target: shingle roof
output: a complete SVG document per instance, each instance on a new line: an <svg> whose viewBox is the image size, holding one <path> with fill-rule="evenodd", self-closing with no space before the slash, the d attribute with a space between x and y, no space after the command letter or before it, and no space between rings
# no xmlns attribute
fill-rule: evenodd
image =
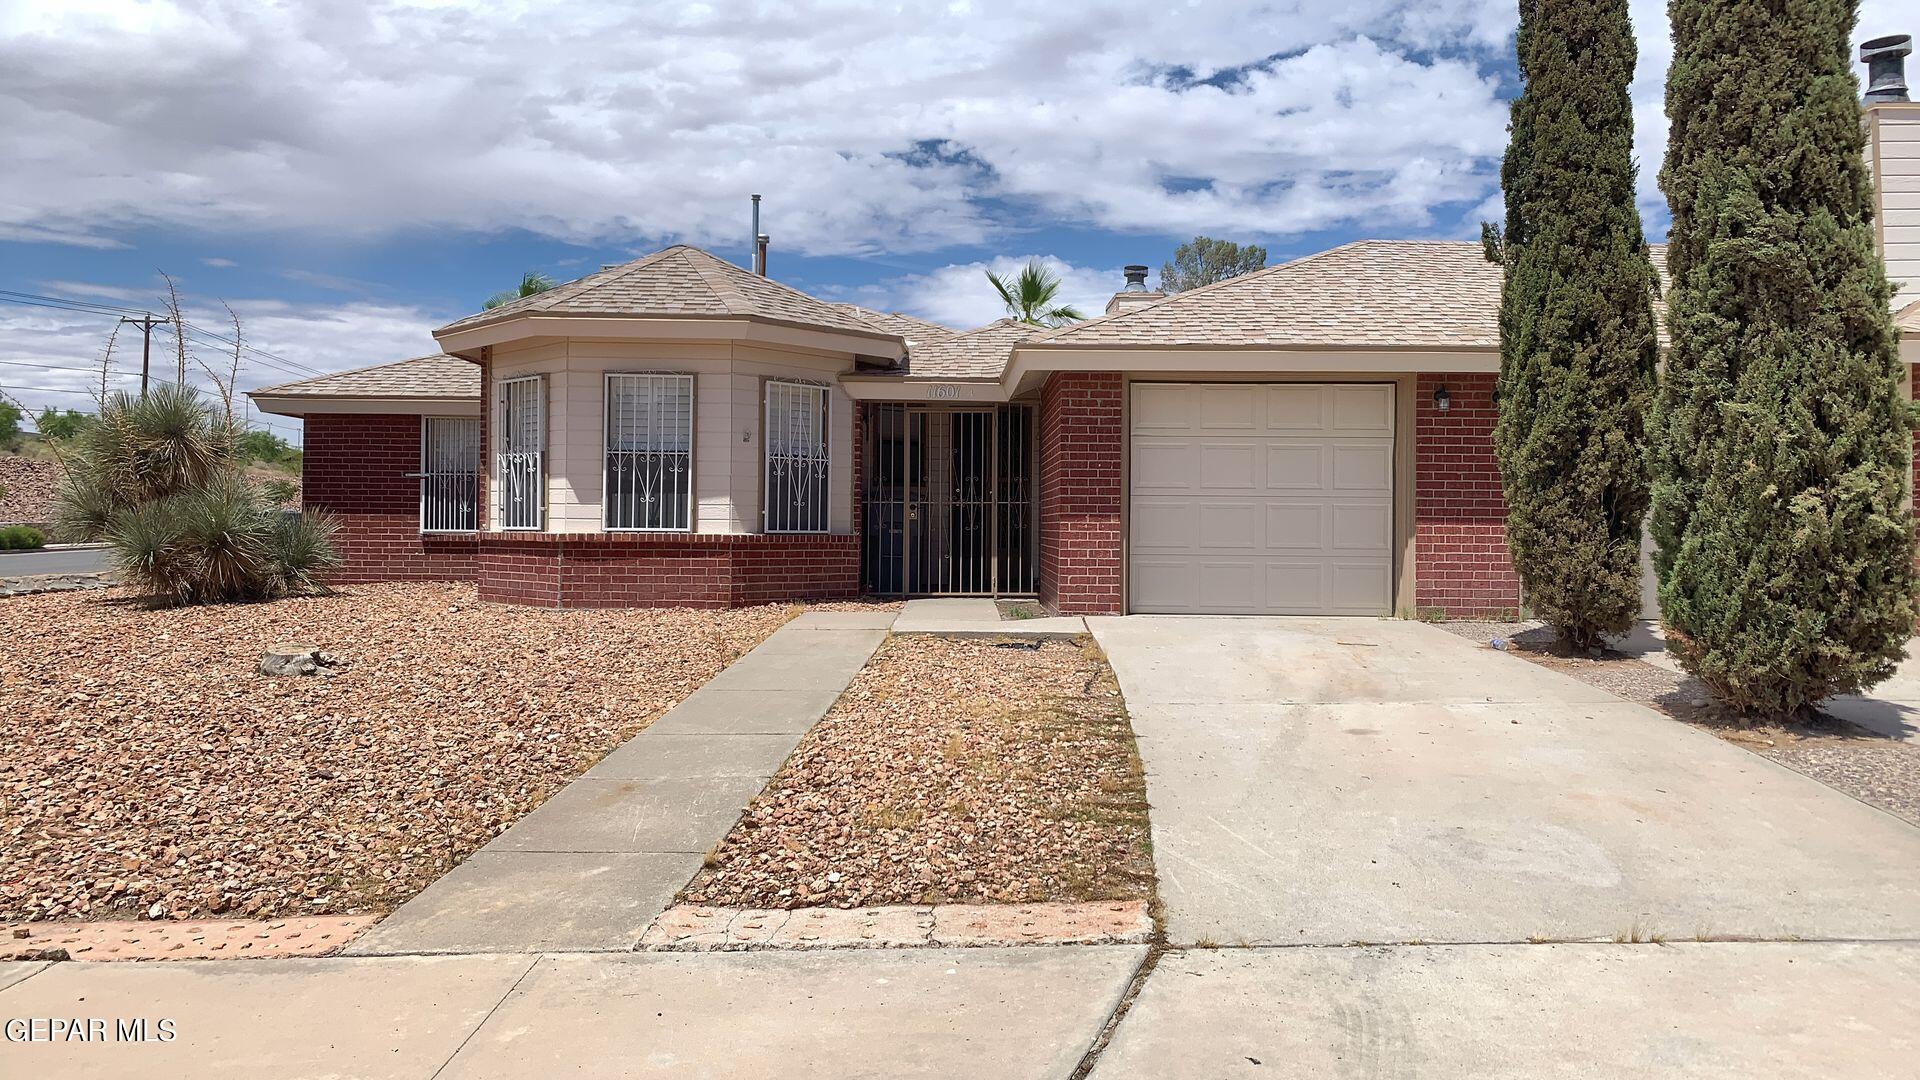
<svg viewBox="0 0 1920 1080"><path fill-rule="evenodd" d="M962 378L998 378L1004 371L1014 345L1046 332L1041 328L1008 318L1004 318L979 329L911 346L904 366L906 375L911 378L957 379Z"/></svg>
<svg viewBox="0 0 1920 1080"><path fill-rule="evenodd" d="M962 332L946 326L905 314L883 312L848 303L834 303L834 307L847 312L885 332L897 334L910 343L935 340L954 336Z"/></svg>
<svg viewBox="0 0 1920 1080"><path fill-rule="evenodd" d="M1498 349L1501 268L1487 261L1478 242L1362 240L1050 333L1033 342L1042 346L1353 347ZM1665 263L1663 250L1655 245L1655 266Z"/></svg>
<svg viewBox="0 0 1920 1080"><path fill-rule="evenodd" d="M478 398L480 393L480 370L478 365L447 354L436 354L341 372L255 390L251 394L263 396L350 398Z"/></svg>
<svg viewBox="0 0 1920 1080"><path fill-rule="evenodd" d="M748 271L691 246L676 245L644 257L456 321L435 332L439 335L529 314L671 318L675 317L752 318L876 337L899 336L859 318L840 307Z"/></svg>
<svg viewBox="0 0 1920 1080"><path fill-rule="evenodd" d="M1896 326L1905 333L1920 335L1920 299L1909 304L1895 314Z"/></svg>

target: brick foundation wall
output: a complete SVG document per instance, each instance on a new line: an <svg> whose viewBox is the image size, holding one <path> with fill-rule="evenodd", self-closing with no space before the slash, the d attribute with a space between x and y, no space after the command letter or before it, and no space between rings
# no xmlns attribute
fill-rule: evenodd
<svg viewBox="0 0 1920 1080"><path fill-rule="evenodd" d="M1512 569L1506 545L1504 499L1492 438L1496 414L1494 399L1495 375L1489 373L1418 375L1415 441L1415 543L1416 607L1459 618L1515 612L1520 607L1520 580ZM1452 407L1444 413L1437 408L1432 395L1443 385L1449 392Z"/></svg>
<svg viewBox="0 0 1920 1080"><path fill-rule="evenodd" d="M475 574L475 537L471 534L421 534L419 530L419 479L406 475L420 469L421 418L414 415L311 415L305 420L302 486L304 507L328 511L340 525L336 545L346 565L329 580L344 583L384 580L471 580Z"/></svg>
<svg viewBox="0 0 1920 1080"><path fill-rule="evenodd" d="M1040 454L1040 523L1039 600L1048 610L1062 614L1121 613L1124 566L1122 543L1124 429L1123 380L1119 373L1074 373L1051 375L1043 389L1037 423Z"/></svg>
<svg viewBox="0 0 1920 1080"><path fill-rule="evenodd" d="M488 533L479 538L477 581L481 600L562 608L686 606L716 608L783 601L851 598L858 594L858 538L852 535L594 533L590 534Z"/></svg>

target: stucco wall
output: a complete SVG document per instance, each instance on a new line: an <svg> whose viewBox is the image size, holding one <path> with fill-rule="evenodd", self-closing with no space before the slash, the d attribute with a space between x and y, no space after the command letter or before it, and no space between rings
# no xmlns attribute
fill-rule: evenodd
<svg viewBox="0 0 1920 1080"><path fill-rule="evenodd" d="M674 372L694 375L694 533L743 534L761 530L762 438L765 381L773 378L829 384L830 530L839 534L853 531L853 404L832 376L851 367L850 359L726 343L642 343L569 339L495 350L490 379L496 381L532 374L544 375L548 384L548 532L587 533L603 531L605 375L610 372Z"/></svg>

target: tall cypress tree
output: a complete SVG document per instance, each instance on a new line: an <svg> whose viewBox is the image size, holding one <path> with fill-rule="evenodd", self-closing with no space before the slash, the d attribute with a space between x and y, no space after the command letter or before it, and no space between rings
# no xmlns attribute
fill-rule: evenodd
<svg viewBox="0 0 1920 1080"><path fill-rule="evenodd" d="M1505 264L1501 317L1502 356L1495 444L1506 492L1508 545L1529 606L1572 647L1585 648L1631 626L1640 605L1640 539L1649 496L1643 428L1653 393L1658 349L1652 303L1656 283L1636 206L1630 96L1636 49L1626 0L1522 0L1517 51L1524 89L1511 108L1509 148L1501 171L1507 212L1503 234L1490 231L1489 254Z"/></svg>
<svg viewBox="0 0 1920 1080"><path fill-rule="evenodd" d="M1655 413L1654 516L1663 615L1680 662L1730 703L1752 713L1787 714L1887 677L1914 625L1913 522L1904 504L1912 412L1903 399L1888 281L1873 243L1871 182L1863 162L1863 129L1848 44L1858 5L1847 0L1670 0L1675 53L1666 91L1671 140L1661 178L1673 215L1668 302L1671 343Z"/></svg>

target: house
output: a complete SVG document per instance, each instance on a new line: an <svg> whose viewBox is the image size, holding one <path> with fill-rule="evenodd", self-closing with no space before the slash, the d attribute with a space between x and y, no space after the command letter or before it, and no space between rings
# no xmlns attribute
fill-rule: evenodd
<svg viewBox="0 0 1920 1080"><path fill-rule="evenodd" d="M1522 597L1505 549L1503 499L1491 440L1501 275L1474 243L1368 240L1170 297L1147 293L1139 266L1099 319L1050 332L1008 321L965 332L816 298L688 246L676 246L440 328L437 354L255 391L258 408L306 420L305 499L339 517L347 579L474 579L483 599L550 606L729 605L858 595L1032 595L1054 612L1385 614L1434 610L1458 617L1515 611ZM1869 153L1879 188L1881 249L1897 282L1904 360L1920 363L1920 106L1896 100L1866 106Z"/></svg>

